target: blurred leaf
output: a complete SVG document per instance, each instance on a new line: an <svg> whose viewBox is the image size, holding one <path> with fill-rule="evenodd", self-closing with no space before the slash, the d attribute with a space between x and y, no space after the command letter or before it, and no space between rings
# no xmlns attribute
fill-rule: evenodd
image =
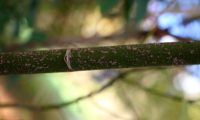
<svg viewBox="0 0 200 120"><path fill-rule="evenodd" d="M0 13L0 33L1 35L3 31L5 26L9 19L10 18L6 15L2 15L4 14L1 12Z"/></svg>
<svg viewBox="0 0 200 120"><path fill-rule="evenodd" d="M184 98L183 97L181 111L180 120L189 120L188 117L188 103L186 99Z"/></svg>
<svg viewBox="0 0 200 120"><path fill-rule="evenodd" d="M18 38L19 38L18 42L20 43L24 43L28 41L29 41L30 38L33 32L33 28L28 25L28 23L27 19L23 19L20 24L19 33Z"/></svg>
<svg viewBox="0 0 200 120"><path fill-rule="evenodd" d="M16 23L13 25L13 37L17 37L19 33L20 27L20 19L16 19L14 22Z"/></svg>
<svg viewBox="0 0 200 120"><path fill-rule="evenodd" d="M37 13L37 9L39 4L39 1L37 0L30 0L29 7L29 11L27 15L27 19L29 24L29 26L33 27L35 19Z"/></svg>
<svg viewBox="0 0 200 120"><path fill-rule="evenodd" d="M10 34L11 37L9 37L13 39L16 38L18 36L20 27L20 21L26 17L28 6L27 6L29 2L29 0L21 0L20 2L17 0L1 0L0 3L0 30L1 38L4 38L5 34ZM12 22L14 23L12 28L14 29L12 31L8 31L11 33L5 33L6 30L4 29L7 29L7 25L8 27L11 21L12 24ZM4 43L5 41L5 39L1 39L1 42Z"/></svg>
<svg viewBox="0 0 200 120"><path fill-rule="evenodd" d="M119 0L98 0L98 5L99 3L101 13L104 15L105 15L109 14L114 7L118 4Z"/></svg>
<svg viewBox="0 0 200 120"><path fill-rule="evenodd" d="M10 18L9 12L5 9L5 5L4 1L1 1L0 4L0 33L1 35L3 31L6 23L7 23Z"/></svg>
<svg viewBox="0 0 200 120"><path fill-rule="evenodd" d="M42 42L46 40L47 39L47 35L45 33L38 31L34 31L32 34L32 35L30 39L30 41Z"/></svg>
<svg viewBox="0 0 200 120"><path fill-rule="evenodd" d="M126 21L128 21L130 17L130 15L131 9L134 4L135 0L125 0L124 3L124 17Z"/></svg>
<svg viewBox="0 0 200 120"><path fill-rule="evenodd" d="M147 11L147 7L149 0L136 0L136 5L137 3L136 10L135 19L135 23L139 23L145 16Z"/></svg>

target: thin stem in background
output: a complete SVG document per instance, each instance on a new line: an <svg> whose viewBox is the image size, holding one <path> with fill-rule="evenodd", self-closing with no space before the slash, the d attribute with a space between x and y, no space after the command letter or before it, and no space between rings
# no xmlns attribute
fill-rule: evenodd
<svg viewBox="0 0 200 120"><path fill-rule="evenodd" d="M86 95L82 96L70 101L67 101L65 102L52 105L46 105L42 106L32 105L20 103L8 103L0 104L0 108L19 108L26 109L32 111L46 111L54 109L59 109L65 107L67 107L75 103L77 103L81 101L96 95L104 91L114 84L118 79L123 78L128 74L131 72L132 72L132 70L128 70L130 71L123 72L116 77L112 79L106 84L102 86L102 87L97 90L93 91Z"/></svg>

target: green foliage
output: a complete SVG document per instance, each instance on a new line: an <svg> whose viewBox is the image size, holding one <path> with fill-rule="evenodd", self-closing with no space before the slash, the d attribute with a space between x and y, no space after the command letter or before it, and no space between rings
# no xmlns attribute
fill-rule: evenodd
<svg viewBox="0 0 200 120"><path fill-rule="evenodd" d="M2 33L7 22L8 23L11 19L18 20L19 20L26 15L27 7L28 2L25 0L20 1L20 2L17 0L1 0L0 5L0 33Z"/></svg>
<svg viewBox="0 0 200 120"><path fill-rule="evenodd" d="M34 28L35 21L36 15L37 10L39 1L37 0L23 0L19 2L18 0L2 0L0 3L0 33L1 37L0 38L1 46L5 46L5 44L13 45L17 43L21 44L28 41L32 34L32 32L31 32ZM7 41L10 39L12 42Z"/></svg>
<svg viewBox="0 0 200 120"><path fill-rule="evenodd" d="M136 4L137 4L136 8L135 19L135 23L137 23L141 21L145 16L146 15L147 7L149 0L136 0Z"/></svg>
<svg viewBox="0 0 200 120"><path fill-rule="evenodd" d="M183 97L182 104L180 112L181 110L180 119L181 120L189 120L188 111L188 105L189 107L187 100L184 98Z"/></svg>
<svg viewBox="0 0 200 120"><path fill-rule="evenodd" d="M128 21L130 17L131 8L133 7L135 0L125 0L124 3L124 17L126 21Z"/></svg>
<svg viewBox="0 0 200 120"><path fill-rule="evenodd" d="M32 35L30 39L31 41L40 42L47 40L47 35L43 32L37 31L33 31Z"/></svg>
<svg viewBox="0 0 200 120"><path fill-rule="evenodd" d="M119 0L98 0L99 5L101 13L104 15L108 15L117 4L118 4Z"/></svg>
<svg viewBox="0 0 200 120"><path fill-rule="evenodd" d="M123 13L122 16L125 20L126 24L130 22L132 22L136 24L140 22L144 19L145 16L147 11L147 7L149 0L124 0L123 3L122 1L123 5L120 9L120 11L123 11L118 13ZM113 9L117 7L117 5L121 3L122 2L118 0L98 0L98 2L102 15L106 16L110 14L111 12L112 14ZM134 19L131 19L135 21L130 21L131 16L135 16L134 17ZM134 12L134 15L133 14Z"/></svg>

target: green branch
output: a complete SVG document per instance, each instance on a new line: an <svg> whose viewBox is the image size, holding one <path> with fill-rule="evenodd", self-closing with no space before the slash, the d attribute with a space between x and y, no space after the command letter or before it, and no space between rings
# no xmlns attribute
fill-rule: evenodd
<svg viewBox="0 0 200 120"><path fill-rule="evenodd" d="M91 70L101 69L124 68L140 67L151 66L162 66L181 65L196 64L200 64L200 42L185 42L181 43L164 43L148 44L130 45L116 46L104 47L82 48L74 48L66 50L67 49L49 50L37 51L15 52L5 52L0 53L0 74L16 74L39 73L62 72L68 71Z"/></svg>

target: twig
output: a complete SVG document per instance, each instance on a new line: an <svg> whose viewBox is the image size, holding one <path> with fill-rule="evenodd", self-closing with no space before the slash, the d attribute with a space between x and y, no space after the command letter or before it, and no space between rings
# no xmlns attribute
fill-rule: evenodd
<svg viewBox="0 0 200 120"><path fill-rule="evenodd" d="M114 84L118 79L122 78L131 72L133 71L131 70L124 72L120 74L116 77L112 79L106 84L97 90L89 93L89 94L79 97L73 100L61 103L60 104L50 105L37 106L24 104L20 103L12 103L14 104L10 103L0 104L0 108L5 108L9 107L14 108L19 108L26 109L32 111L45 111L49 110L62 108L64 107L68 107L68 106L83 100L91 97L102 92Z"/></svg>
<svg viewBox="0 0 200 120"><path fill-rule="evenodd" d="M123 99L127 100L126 101L126 104L127 102L129 106L134 114L134 115L136 119L136 120L140 120L140 117L135 107L133 100L130 100L130 99L126 91L125 90L125 89L122 85L121 89L122 87L121 91L124 93L122 93L123 95Z"/></svg>
<svg viewBox="0 0 200 120"><path fill-rule="evenodd" d="M173 100L179 102L181 102L183 98L178 96L168 94L159 92L150 88L145 87L140 84L136 82L132 81L131 82L126 80L122 80L124 81L120 81L128 85L133 85L151 94L162 97Z"/></svg>

